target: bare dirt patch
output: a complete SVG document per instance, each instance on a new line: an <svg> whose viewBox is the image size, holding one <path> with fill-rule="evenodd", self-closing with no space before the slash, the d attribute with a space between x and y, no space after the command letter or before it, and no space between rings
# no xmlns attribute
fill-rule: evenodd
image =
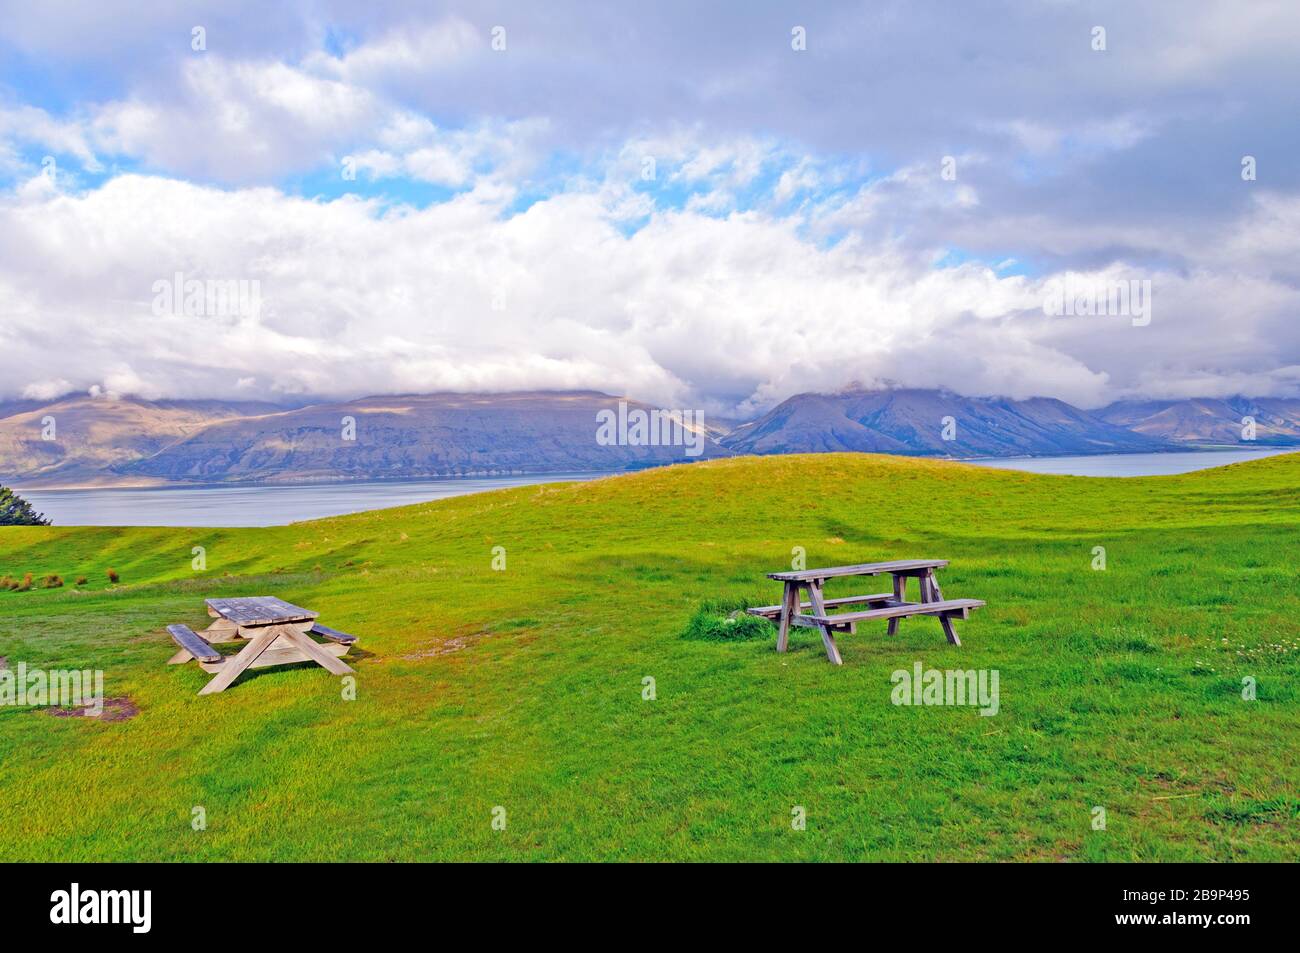
<svg viewBox="0 0 1300 953"><path fill-rule="evenodd" d="M448 655L473 646L486 637L492 634L489 630L483 629L450 637L439 642L411 653L398 656L401 660L417 660Z"/></svg>
<svg viewBox="0 0 1300 953"><path fill-rule="evenodd" d="M48 708L48 713L54 717L85 717L96 718L103 722L118 722L128 720L139 713L139 708L130 698L124 696L104 699L102 712L98 715L92 714L88 709L79 707Z"/></svg>

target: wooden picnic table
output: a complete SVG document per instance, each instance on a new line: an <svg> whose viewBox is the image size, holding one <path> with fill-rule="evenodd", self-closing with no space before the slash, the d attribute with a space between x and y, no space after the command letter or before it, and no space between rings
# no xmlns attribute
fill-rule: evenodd
<svg viewBox="0 0 1300 953"><path fill-rule="evenodd" d="M356 637L316 623L317 613L274 597L205 599L208 613L215 621L199 633L180 623L166 628L180 649L167 663L176 665L196 659L202 669L216 675L198 694L204 695L224 691L244 670L313 661L336 675L350 674L354 670L340 660L356 641ZM248 643L236 655L226 656L215 650L214 644L241 642ZM313 640L312 635L326 639L323 643Z"/></svg>
<svg viewBox="0 0 1300 953"><path fill-rule="evenodd" d="M948 640L957 647L961 644L952 621L954 617L968 618L970 610L984 606L984 601L972 599L944 600L935 574L936 570L948 566L948 560L899 560L827 568L771 573L767 576L784 584L783 598L780 605L750 608L749 614L778 620L777 652L786 652L790 625L816 628L820 631L829 660L838 666L843 663L833 635L837 632L856 632L856 622L880 619L888 620L887 634L894 635L902 618L918 615L936 615ZM836 578L887 574L892 576L892 592L826 599L823 594L825 581ZM907 602L906 579L917 577L920 589L920 602ZM829 609L866 604L866 610L830 614ZM809 602L800 601L803 590L808 592Z"/></svg>

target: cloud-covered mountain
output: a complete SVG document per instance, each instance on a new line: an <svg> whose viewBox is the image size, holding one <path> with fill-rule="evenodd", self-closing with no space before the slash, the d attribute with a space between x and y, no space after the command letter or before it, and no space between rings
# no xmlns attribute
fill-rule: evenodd
<svg viewBox="0 0 1300 953"><path fill-rule="evenodd" d="M690 435L678 428L661 429L648 443L611 443L598 440L599 414L626 405L628 415L653 411L649 405L593 392L524 392L504 394L439 394L378 397L288 409L269 406L187 402L152 403L133 398L67 400L0 420L0 477L21 486L148 485L163 483L276 483L428 478L494 474L624 470L730 454L714 442L706 425ZM55 441L41 440L40 420L53 415L57 428Z"/></svg>
<svg viewBox="0 0 1300 953"><path fill-rule="evenodd" d="M1300 445L1300 399L1268 398L1250 398L1239 396L1223 399L1201 398L1172 401L1121 401L1095 412L1101 419L1151 437L1188 444L1221 445L1248 445L1243 437L1249 420L1254 422L1254 443L1262 445Z"/></svg>
<svg viewBox="0 0 1300 953"><path fill-rule="evenodd" d="M281 409L269 403L206 400L150 401L129 397L114 399L81 395L69 396L46 403L23 401L0 406L0 479L20 480L30 485L103 485L123 483L117 469L149 456L208 425L233 418L244 418Z"/></svg>
<svg viewBox="0 0 1300 953"><path fill-rule="evenodd" d="M1041 455L1156 451L1169 448L1168 442L1119 427L1056 399L1036 398L1020 401L1001 398L969 398L942 391L905 389L884 391L849 391L833 394L801 394L786 400L758 420L737 428L721 439L724 446L738 453L779 453L855 451L958 457Z"/></svg>
<svg viewBox="0 0 1300 953"><path fill-rule="evenodd" d="M592 392L526 392L506 394L442 394L368 398L343 403L316 405L267 417L230 421L213 426L119 470L122 475L195 482L290 482L324 480L401 479L496 474L623 470L724 454L705 433L695 437L702 451L689 454L684 433L678 445L620 445L598 441L598 415L603 409L616 412L621 398ZM345 417L355 422L354 439L342 439ZM631 411L649 412L649 405L625 401Z"/></svg>

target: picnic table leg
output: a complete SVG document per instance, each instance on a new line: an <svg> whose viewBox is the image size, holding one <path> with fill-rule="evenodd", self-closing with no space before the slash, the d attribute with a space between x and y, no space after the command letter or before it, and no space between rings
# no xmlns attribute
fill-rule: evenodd
<svg viewBox="0 0 1300 953"><path fill-rule="evenodd" d="M940 621L947 639L950 644L960 647L961 643L949 614L946 613L939 616Z"/></svg>
<svg viewBox="0 0 1300 953"><path fill-rule="evenodd" d="M222 664L220 672L200 690L200 695L222 692L267 649L282 631L282 626L268 626L256 634L238 654L229 658Z"/></svg>
<svg viewBox="0 0 1300 953"><path fill-rule="evenodd" d="M893 588L894 599L901 602L906 602L906 577L898 574L892 574ZM888 620L887 635L891 636L896 634L899 627L900 619L896 617Z"/></svg>
<svg viewBox="0 0 1300 953"><path fill-rule="evenodd" d="M821 624L820 629L824 645L829 659L834 665L842 665L842 660L829 626ZM809 584L810 598L814 615L824 616L826 612L822 592L822 584L820 580L812 580ZM796 597L796 607L798 606Z"/></svg>
<svg viewBox="0 0 1300 953"><path fill-rule="evenodd" d="M778 632L777 651L783 653L787 650L789 629L792 615L797 613L799 609L799 587L797 583L786 581L784 585Z"/></svg>
<svg viewBox="0 0 1300 953"><path fill-rule="evenodd" d="M922 601L942 601L943 597L933 569L929 569L923 577L923 594ZM953 645L960 647L961 643L952 621L950 614L944 613L938 617L948 642ZM925 597L928 590L929 598Z"/></svg>
<svg viewBox="0 0 1300 953"><path fill-rule="evenodd" d="M295 629L286 627L283 633L284 637L310 658L332 673L341 676L355 671L337 658L323 651L317 643L307 636Z"/></svg>

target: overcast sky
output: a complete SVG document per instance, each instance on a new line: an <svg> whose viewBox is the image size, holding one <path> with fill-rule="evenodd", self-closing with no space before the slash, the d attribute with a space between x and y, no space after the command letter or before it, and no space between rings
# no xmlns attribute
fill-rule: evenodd
<svg viewBox="0 0 1300 953"><path fill-rule="evenodd" d="M944 386L969 395L1052 396L1090 407L1128 396L1297 395L1300 378L1300 5L1259 2L777 3L425 3L259 2L140 3L0 1L0 397L49 397L72 391L260 399L444 390L592 388L716 414L750 414L796 392L860 385ZM1146 315L1047 315L1043 305L1058 288L1104 289L1149 281L1152 298ZM187 282L246 281L258 294L254 309L159 307L157 289L180 273Z"/></svg>

